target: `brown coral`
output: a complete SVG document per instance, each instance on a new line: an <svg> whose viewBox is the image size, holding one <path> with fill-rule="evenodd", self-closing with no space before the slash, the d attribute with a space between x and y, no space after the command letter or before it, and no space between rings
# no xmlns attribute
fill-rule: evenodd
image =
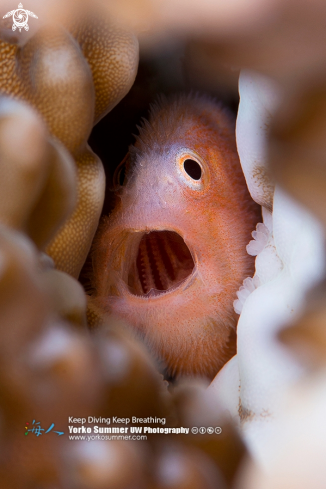
<svg viewBox="0 0 326 489"><path fill-rule="evenodd" d="M104 198L105 178L101 162L88 146L87 141L93 125L119 102L129 89L135 77L138 61L138 46L135 37L130 33L111 25L98 14L93 14L87 19L83 15L74 22L65 18L66 28L61 25L42 26L21 48L16 44L10 44L4 40L0 41L0 59L2 69L0 73L0 90L10 96L25 100L34 106L43 117L52 136L62 142L76 161L78 185L78 200L76 209L70 219L51 242L45 240L39 244L41 248L47 247L47 251L53 258L57 268L65 271L77 277L84 262L96 229ZM2 38L6 37L2 31Z"/></svg>

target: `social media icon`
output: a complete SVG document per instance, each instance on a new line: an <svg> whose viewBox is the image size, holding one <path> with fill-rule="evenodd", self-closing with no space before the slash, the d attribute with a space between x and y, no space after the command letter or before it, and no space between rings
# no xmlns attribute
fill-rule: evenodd
<svg viewBox="0 0 326 489"><path fill-rule="evenodd" d="M192 426L191 431L193 434L197 434L198 432L198 427L193 427Z"/></svg>
<svg viewBox="0 0 326 489"><path fill-rule="evenodd" d="M200 434L205 434L206 432L206 428L205 427L201 427L199 430Z"/></svg>
<svg viewBox="0 0 326 489"><path fill-rule="evenodd" d="M220 427L215 427L215 433L217 434L221 434L222 432L222 428Z"/></svg>
<svg viewBox="0 0 326 489"><path fill-rule="evenodd" d="M213 434L214 432L214 428L212 427L208 427L207 430L208 435L209 434Z"/></svg>

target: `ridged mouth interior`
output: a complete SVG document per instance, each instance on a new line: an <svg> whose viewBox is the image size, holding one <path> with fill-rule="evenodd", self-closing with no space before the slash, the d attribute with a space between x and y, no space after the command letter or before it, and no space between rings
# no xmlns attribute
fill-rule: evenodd
<svg viewBox="0 0 326 489"><path fill-rule="evenodd" d="M142 296L150 296L162 294L175 288L188 277L191 275L195 266L191 253L182 237L176 232L164 230L165 231L152 231L142 235L133 259L131 260L128 275L128 284L130 292L135 295Z"/></svg>

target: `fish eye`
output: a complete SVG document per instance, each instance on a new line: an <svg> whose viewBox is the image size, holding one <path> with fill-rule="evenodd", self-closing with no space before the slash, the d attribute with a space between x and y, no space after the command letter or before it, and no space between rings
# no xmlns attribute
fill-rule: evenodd
<svg viewBox="0 0 326 489"><path fill-rule="evenodd" d="M124 184L126 173L126 165L124 164L119 170L117 174L117 184L121 186L125 185Z"/></svg>
<svg viewBox="0 0 326 489"><path fill-rule="evenodd" d="M183 164L184 168L184 169L189 176L194 180L200 180L202 174L202 170L201 167L195 160L191 159L186 159Z"/></svg>
<svg viewBox="0 0 326 489"><path fill-rule="evenodd" d="M210 180L210 175L209 166L197 152L187 148L181 148L176 155L176 167L177 173L181 181L189 188L196 191L202 191L207 188Z"/></svg>
<svg viewBox="0 0 326 489"><path fill-rule="evenodd" d="M118 166L115 171L113 177L113 187L116 191L119 187L122 187L126 182L127 164L128 166L129 160L129 153L127 153L127 154Z"/></svg>

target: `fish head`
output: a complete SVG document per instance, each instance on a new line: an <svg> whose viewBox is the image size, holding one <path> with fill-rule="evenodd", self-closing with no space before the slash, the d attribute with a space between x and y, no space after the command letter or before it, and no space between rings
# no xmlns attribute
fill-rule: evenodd
<svg viewBox="0 0 326 489"><path fill-rule="evenodd" d="M120 181L117 206L102 225L94 249L94 271L96 295L103 309L124 318L147 342L159 358L163 357L174 372L197 373L215 373L235 349L234 334L236 318L233 308L235 294L244 278L252 273L253 263L245 248L257 218L241 169L234 140L234 128L230 115L207 99L184 97L167 106L161 104L155 108L153 117L140 128L140 135L125 161L126 169L124 181ZM178 351L183 363L168 360L171 351ZM212 348L220 349L223 343L223 352L217 352L209 367L209 359L213 357ZM231 335L234 343L231 349L229 342Z"/></svg>

